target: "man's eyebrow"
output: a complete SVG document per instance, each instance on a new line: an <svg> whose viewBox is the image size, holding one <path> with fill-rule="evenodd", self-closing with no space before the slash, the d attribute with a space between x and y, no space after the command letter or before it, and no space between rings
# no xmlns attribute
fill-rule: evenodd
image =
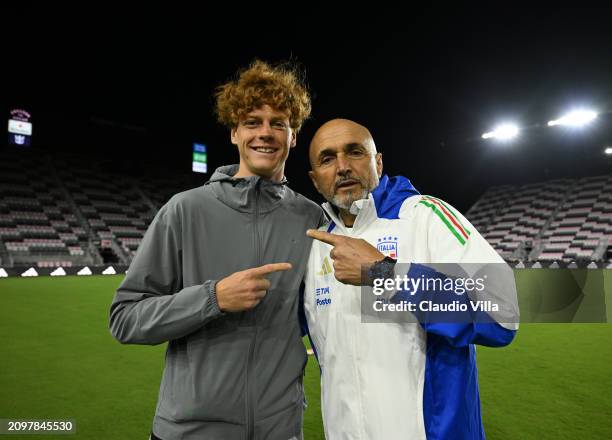
<svg viewBox="0 0 612 440"><path fill-rule="evenodd" d="M325 148L318 152L318 154L317 157L320 158L327 155L334 155L336 154L336 150L332 148Z"/></svg>
<svg viewBox="0 0 612 440"><path fill-rule="evenodd" d="M353 142L345 144L344 149L347 150L351 150L359 148L361 149L365 149L364 145L358 142Z"/></svg>
<svg viewBox="0 0 612 440"><path fill-rule="evenodd" d="M357 149L365 149L365 147L362 143L356 142L351 142L346 144L345 144L342 150L347 151ZM318 153L318 157L320 157L326 155L333 155L337 154L337 149L335 148L329 147L323 149Z"/></svg>
<svg viewBox="0 0 612 440"><path fill-rule="evenodd" d="M246 114L248 115L245 115L244 119L249 119L262 120L262 117L258 115L250 114ZM275 116L270 118L270 120L273 122L277 122L279 121L284 122L285 118L284 116Z"/></svg>

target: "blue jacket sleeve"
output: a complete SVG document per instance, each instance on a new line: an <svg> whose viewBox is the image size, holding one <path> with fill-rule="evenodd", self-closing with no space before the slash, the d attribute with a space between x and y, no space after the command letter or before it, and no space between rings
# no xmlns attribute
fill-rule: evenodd
<svg viewBox="0 0 612 440"><path fill-rule="evenodd" d="M414 314L425 331L443 337L452 347L463 347L473 344L495 347L508 345L514 338L516 331L503 326L485 311L479 309L475 310L467 294L458 294L444 290L436 289L424 289L420 287L411 291L398 290L391 300L396 303L403 301L414 304ZM407 274L409 278L417 280L432 280L431 285L442 286L451 278L425 265L412 263Z"/></svg>

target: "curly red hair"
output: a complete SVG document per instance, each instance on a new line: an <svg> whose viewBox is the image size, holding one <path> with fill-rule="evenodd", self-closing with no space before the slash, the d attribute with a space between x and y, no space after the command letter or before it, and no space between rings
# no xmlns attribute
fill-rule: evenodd
<svg viewBox="0 0 612 440"><path fill-rule="evenodd" d="M311 108L310 96L308 90L301 80L296 68L290 67L286 64L273 67L267 63L256 59L248 68L241 71L236 80L228 82L218 87L215 93L217 118L220 123L230 128L235 128L243 117L251 111L266 104L279 111L287 113L291 126L295 131L299 131L304 121L310 116Z"/></svg>

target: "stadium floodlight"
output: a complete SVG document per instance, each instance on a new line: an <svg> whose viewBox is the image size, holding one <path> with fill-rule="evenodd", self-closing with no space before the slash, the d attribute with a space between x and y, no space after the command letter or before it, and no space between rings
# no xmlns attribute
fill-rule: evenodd
<svg viewBox="0 0 612 440"><path fill-rule="evenodd" d="M590 123L598 116L597 112L590 110L575 110L570 112L558 119L549 121L547 126L553 126L560 125L578 127L584 126Z"/></svg>
<svg viewBox="0 0 612 440"><path fill-rule="evenodd" d="M612 147L607 147L604 149L604 153L607 155L612 155Z"/></svg>
<svg viewBox="0 0 612 440"><path fill-rule="evenodd" d="M511 139L517 136L519 132L519 127L515 124L510 123L506 123L495 127L493 131L485 133L482 136L483 139L493 138L506 141Z"/></svg>

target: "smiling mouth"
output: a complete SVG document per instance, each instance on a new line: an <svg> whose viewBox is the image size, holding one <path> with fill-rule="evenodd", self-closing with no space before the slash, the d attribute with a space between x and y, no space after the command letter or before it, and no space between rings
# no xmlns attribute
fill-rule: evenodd
<svg viewBox="0 0 612 440"><path fill-rule="evenodd" d="M272 154L276 152L277 150L276 148L270 147L249 147L253 150L259 153L268 154Z"/></svg>

